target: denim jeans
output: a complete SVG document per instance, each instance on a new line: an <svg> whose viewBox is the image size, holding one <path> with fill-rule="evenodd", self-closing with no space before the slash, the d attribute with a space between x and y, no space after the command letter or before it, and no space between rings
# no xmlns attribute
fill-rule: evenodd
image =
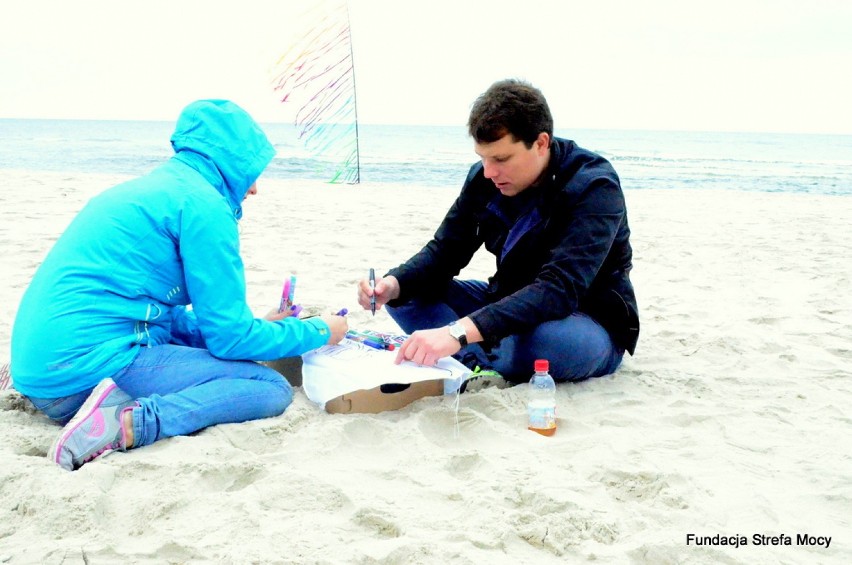
<svg viewBox="0 0 852 565"><path fill-rule="evenodd" d="M606 330L595 320L583 313L575 313L564 319L545 322L529 332L505 337L494 347L487 351L479 344L470 344L453 356L472 368L476 365L494 369L510 381L525 382L531 378L535 359L547 359L550 364L550 373L557 382L576 381L613 373L622 361L624 350L615 346ZM443 326L472 313L488 303L486 293L487 284L482 281L456 279L452 281L441 301L423 301L415 299L397 307L387 307L388 313L406 333Z"/></svg>
<svg viewBox="0 0 852 565"><path fill-rule="evenodd" d="M142 349L133 363L112 378L118 386L140 404L133 409L134 447L147 445L166 437L189 434L212 425L241 422L280 415L292 402L292 389L288 382L275 370L251 361L227 361L213 357L207 350L171 344ZM29 398L38 409L60 424L66 424L80 408L91 390L66 397L53 399Z"/></svg>

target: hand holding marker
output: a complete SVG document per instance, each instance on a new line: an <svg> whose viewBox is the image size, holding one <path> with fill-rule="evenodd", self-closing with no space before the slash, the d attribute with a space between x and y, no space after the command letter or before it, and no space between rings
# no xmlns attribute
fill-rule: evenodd
<svg viewBox="0 0 852 565"><path fill-rule="evenodd" d="M278 312L280 313L288 309L292 312L292 316L298 316L303 309L302 306L293 304L294 300L294 294L296 282L296 275L291 275L289 279L285 279L283 287L281 299ZM334 314L337 316L345 316L349 313L347 308L343 308ZM307 318L313 317L315 316L307 316Z"/></svg>

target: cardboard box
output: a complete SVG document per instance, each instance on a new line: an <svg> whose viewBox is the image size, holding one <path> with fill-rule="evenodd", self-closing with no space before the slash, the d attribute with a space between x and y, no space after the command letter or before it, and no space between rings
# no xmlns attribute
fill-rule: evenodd
<svg viewBox="0 0 852 565"><path fill-rule="evenodd" d="M469 369L451 357L441 358L434 366L422 366L408 361L396 363L396 352L388 348L371 346L360 338L366 333L362 331L351 339L347 337L337 344L324 346L302 354L301 384L307 398L329 413L341 414L356 413L376 413L401 408L420 398L455 392L465 376L470 373ZM383 343L404 341L404 336L373 334L380 335Z"/></svg>
<svg viewBox="0 0 852 565"><path fill-rule="evenodd" d="M337 414L362 413L379 413L384 411L400 409L414 401L429 396L439 396L444 394L444 379L436 379L405 384L385 384L369 389L363 389L352 391L334 398L325 403L325 409L328 413ZM281 373L294 388L303 386L302 367L303 363L301 357L291 357L263 363Z"/></svg>
<svg viewBox="0 0 852 565"><path fill-rule="evenodd" d="M429 396L440 396L444 394L444 379L437 379L404 384L384 384L368 390L363 389L344 394L325 402L325 410L331 414L368 413L377 413L390 410L397 410L416 400Z"/></svg>

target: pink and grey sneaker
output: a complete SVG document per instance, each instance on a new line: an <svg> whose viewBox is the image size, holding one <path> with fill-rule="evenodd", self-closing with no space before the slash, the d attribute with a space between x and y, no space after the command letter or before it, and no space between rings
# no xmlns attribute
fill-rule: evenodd
<svg viewBox="0 0 852 565"><path fill-rule="evenodd" d="M124 411L131 409L139 404L118 387L110 377L101 381L93 390L78 412L63 429L59 437L51 447L48 453L49 458L63 468L70 471L77 469L86 463L117 450L126 451L127 441L121 422Z"/></svg>

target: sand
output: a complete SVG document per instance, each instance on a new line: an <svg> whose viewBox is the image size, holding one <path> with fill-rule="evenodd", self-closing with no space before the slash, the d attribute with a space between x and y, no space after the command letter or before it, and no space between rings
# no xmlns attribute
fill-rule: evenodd
<svg viewBox="0 0 852 565"><path fill-rule="evenodd" d="M292 406L280 417L237 425L223 425L96 461L75 472L62 471L44 456L59 430L11 389L0 394L0 563L575 563L852 563L852 432L850 379L852 363L852 197L698 190L627 191L635 257L634 277L643 327L636 353L612 376L558 387L559 432L552 438L525 429L525 385L461 395L457 438L453 396L426 398L397 411L373 415L328 415L297 390ZM262 180L259 195L247 202L241 232L251 306L260 316L276 304L284 276L298 274L297 301L318 312L350 308L352 327L395 330L388 315L355 311L355 285L371 265L381 271L407 258L430 237L459 187L348 185ZM22 291L52 242L87 198L121 178L108 176L5 171L1 177L0 240L3 267L0 321L0 357L8 361L11 326ZM463 275L482 278L492 271L493 259L478 255ZM829 548L804 544L801 535L831 537Z"/></svg>

